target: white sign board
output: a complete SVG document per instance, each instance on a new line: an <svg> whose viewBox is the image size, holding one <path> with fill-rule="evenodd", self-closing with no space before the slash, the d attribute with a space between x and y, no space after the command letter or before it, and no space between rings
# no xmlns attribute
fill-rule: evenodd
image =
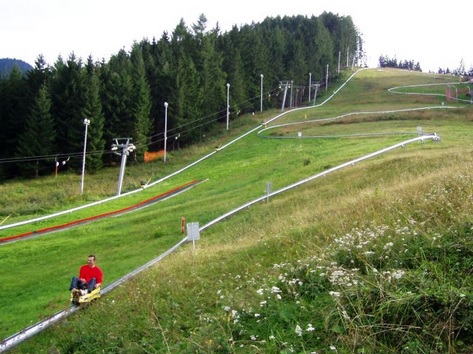
<svg viewBox="0 0 473 354"><path fill-rule="evenodd" d="M193 222L191 223L187 223L187 235L188 241L193 241L201 239L200 238L199 222Z"/></svg>

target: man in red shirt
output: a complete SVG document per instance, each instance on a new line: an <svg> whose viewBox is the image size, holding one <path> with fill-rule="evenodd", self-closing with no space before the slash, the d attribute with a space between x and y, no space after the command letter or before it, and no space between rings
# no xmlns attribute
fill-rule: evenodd
<svg viewBox="0 0 473 354"><path fill-rule="evenodd" d="M79 273L79 277L75 276L72 278L70 288L71 291L86 289L91 292L95 289L100 287L103 281L103 274L101 269L95 263L96 259L95 255L88 255L88 264L81 266Z"/></svg>

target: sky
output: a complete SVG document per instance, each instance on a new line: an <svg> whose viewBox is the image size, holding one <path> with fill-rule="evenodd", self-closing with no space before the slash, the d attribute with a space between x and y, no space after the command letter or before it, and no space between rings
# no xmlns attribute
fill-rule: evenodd
<svg viewBox="0 0 473 354"><path fill-rule="evenodd" d="M95 60L107 60L122 48L129 52L134 41L159 39L165 30L171 34L182 18L189 29L203 13L207 19L207 29L213 29L218 25L223 32L228 31L235 25L239 27L247 24L262 22L266 17L287 16L318 16L325 11L341 16L350 16L362 36L369 67L377 67L381 55L400 60L412 60L419 63L424 72L447 68L451 70L458 69L462 60L467 71L473 66L473 48L471 40L473 36L473 27L469 18L473 12L473 0L456 0L449 9L449 3L397 0L389 3L372 0L328 0L324 1L310 0L289 1L243 0L226 1L210 0L181 0L177 1L139 0L0 0L0 58L11 58L20 59L32 65L41 53L50 65L54 64L60 55L66 60L71 53L85 61L90 55Z"/></svg>

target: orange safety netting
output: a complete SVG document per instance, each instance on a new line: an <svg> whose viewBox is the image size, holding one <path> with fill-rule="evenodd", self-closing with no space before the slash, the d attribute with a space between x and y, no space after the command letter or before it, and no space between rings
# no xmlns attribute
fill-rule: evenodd
<svg viewBox="0 0 473 354"><path fill-rule="evenodd" d="M164 156L164 150L159 150L161 151L153 152L145 152L144 155L144 162L150 162L155 160L163 156Z"/></svg>

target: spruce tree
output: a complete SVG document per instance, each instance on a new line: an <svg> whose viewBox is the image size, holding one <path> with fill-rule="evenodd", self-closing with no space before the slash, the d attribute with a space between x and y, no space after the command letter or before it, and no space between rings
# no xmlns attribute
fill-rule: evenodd
<svg viewBox="0 0 473 354"><path fill-rule="evenodd" d="M172 63L171 75L174 79L174 90L170 95L168 103L176 126L181 127L182 133L179 139L184 145L198 140L201 136L201 119L204 115L201 109L202 95L200 77L191 54L195 52L195 48L194 39L188 31L182 18L181 21L172 34L172 56L171 65Z"/></svg>
<svg viewBox="0 0 473 354"><path fill-rule="evenodd" d="M149 138L152 126L151 115L151 99L150 88L147 80L144 62L140 46L136 42L133 46L131 54L132 69L133 87L133 98L132 115L133 127L132 134L133 142L136 147L136 156L138 161L143 161L144 152L148 151L149 142Z"/></svg>
<svg viewBox="0 0 473 354"><path fill-rule="evenodd" d="M153 115L155 134L150 149L156 151L164 148L164 144L165 112L164 103L168 102L168 138L174 138L179 137L182 115L176 114L177 110L176 103L174 97L176 90L176 80L173 74L173 63L171 44L169 36L165 31L160 40L153 46L153 50L157 73L156 81L154 84L150 82L152 89L153 100L155 105L155 109L153 109Z"/></svg>
<svg viewBox="0 0 473 354"><path fill-rule="evenodd" d="M202 85L200 89L202 91L201 95L203 99L201 104L204 115L210 117L209 124L205 130L210 130L213 122L218 118L226 117L226 87L227 79L226 74L222 71L223 61L222 54L216 51L216 47L217 31L212 31L203 36L199 57L200 61L200 73Z"/></svg>
<svg viewBox="0 0 473 354"><path fill-rule="evenodd" d="M17 148L16 156L22 160L18 163L18 167L23 175L38 177L39 175L54 171L55 167L55 162L52 156L55 151L55 144L56 132L54 128L54 122L51 113L51 100L47 86L44 84L39 91L25 125L25 130L19 137Z"/></svg>
<svg viewBox="0 0 473 354"><path fill-rule="evenodd" d="M243 63L237 39L238 34L238 30L236 26L234 26L229 36L222 36L219 40L219 52L224 53L222 65L223 70L227 75L227 81L230 85L230 118L233 119L239 114L245 112L245 110L249 111L248 106L248 97L244 77Z"/></svg>
<svg viewBox="0 0 473 354"><path fill-rule="evenodd" d="M106 120L106 137L110 136L111 139L120 138L131 138L133 134L134 128L133 110L134 102L134 89L132 75L132 64L129 56L122 48L119 53L111 58L108 64L109 68L106 72L106 76L102 78L105 93L102 97L103 107Z"/></svg>
<svg viewBox="0 0 473 354"><path fill-rule="evenodd" d="M152 151L156 151L159 150L158 142L159 140L159 117L161 114L161 108L163 100L161 91L164 85L161 85L160 79L161 77L161 72L158 63L158 45L154 38L151 44L147 39L140 42L147 80L150 88L150 100L151 104L150 115L152 125L151 126L148 149Z"/></svg>
<svg viewBox="0 0 473 354"><path fill-rule="evenodd" d="M32 103L27 100L27 86L26 81L18 66L14 65L8 77L2 82L2 96L0 99L0 122L1 126L0 133L0 138L2 139L3 147L0 152L0 158L11 157L14 155L18 142L19 135L24 131L26 122L28 115L28 110ZM16 173L14 165L10 164L5 167L4 173L10 177L14 176Z"/></svg>
<svg viewBox="0 0 473 354"><path fill-rule="evenodd" d="M100 98L100 84L97 72L100 69L94 65L91 57L89 57L84 72L85 76L84 83L85 81L84 100L84 106L83 110L84 116L91 120L88 128L87 147L86 167L88 172L94 172L103 167L103 157L105 145L105 142L103 138L104 122L105 118L102 109Z"/></svg>
<svg viewBox="0 0 473 354"><path fill-rule="evenodd" d="M326 66L329 65L329 70L331 70L334 59L333 43L331 38L330 33L323 23L322 19L318 18L316 20L316 35L313 43L315 47L316 51L316 66L314 69L315 73L314 77L319 80L323 82L326 74Z"/></svg>
<svg viewBox="0 0 473 354"><path fill-rule="evenodd" d="M82 165L82 161L84 137L84 118L90 118L85 116L84 109L84 95L85 91L84 76L82 72L83 66L81 60L76 58L74 54L71 54L66 62L59 58L55 65L51 82L52 111L56 121L57 137L57 141L59 152L71 156L70 166L74 167L79 172Z"/></svg>

